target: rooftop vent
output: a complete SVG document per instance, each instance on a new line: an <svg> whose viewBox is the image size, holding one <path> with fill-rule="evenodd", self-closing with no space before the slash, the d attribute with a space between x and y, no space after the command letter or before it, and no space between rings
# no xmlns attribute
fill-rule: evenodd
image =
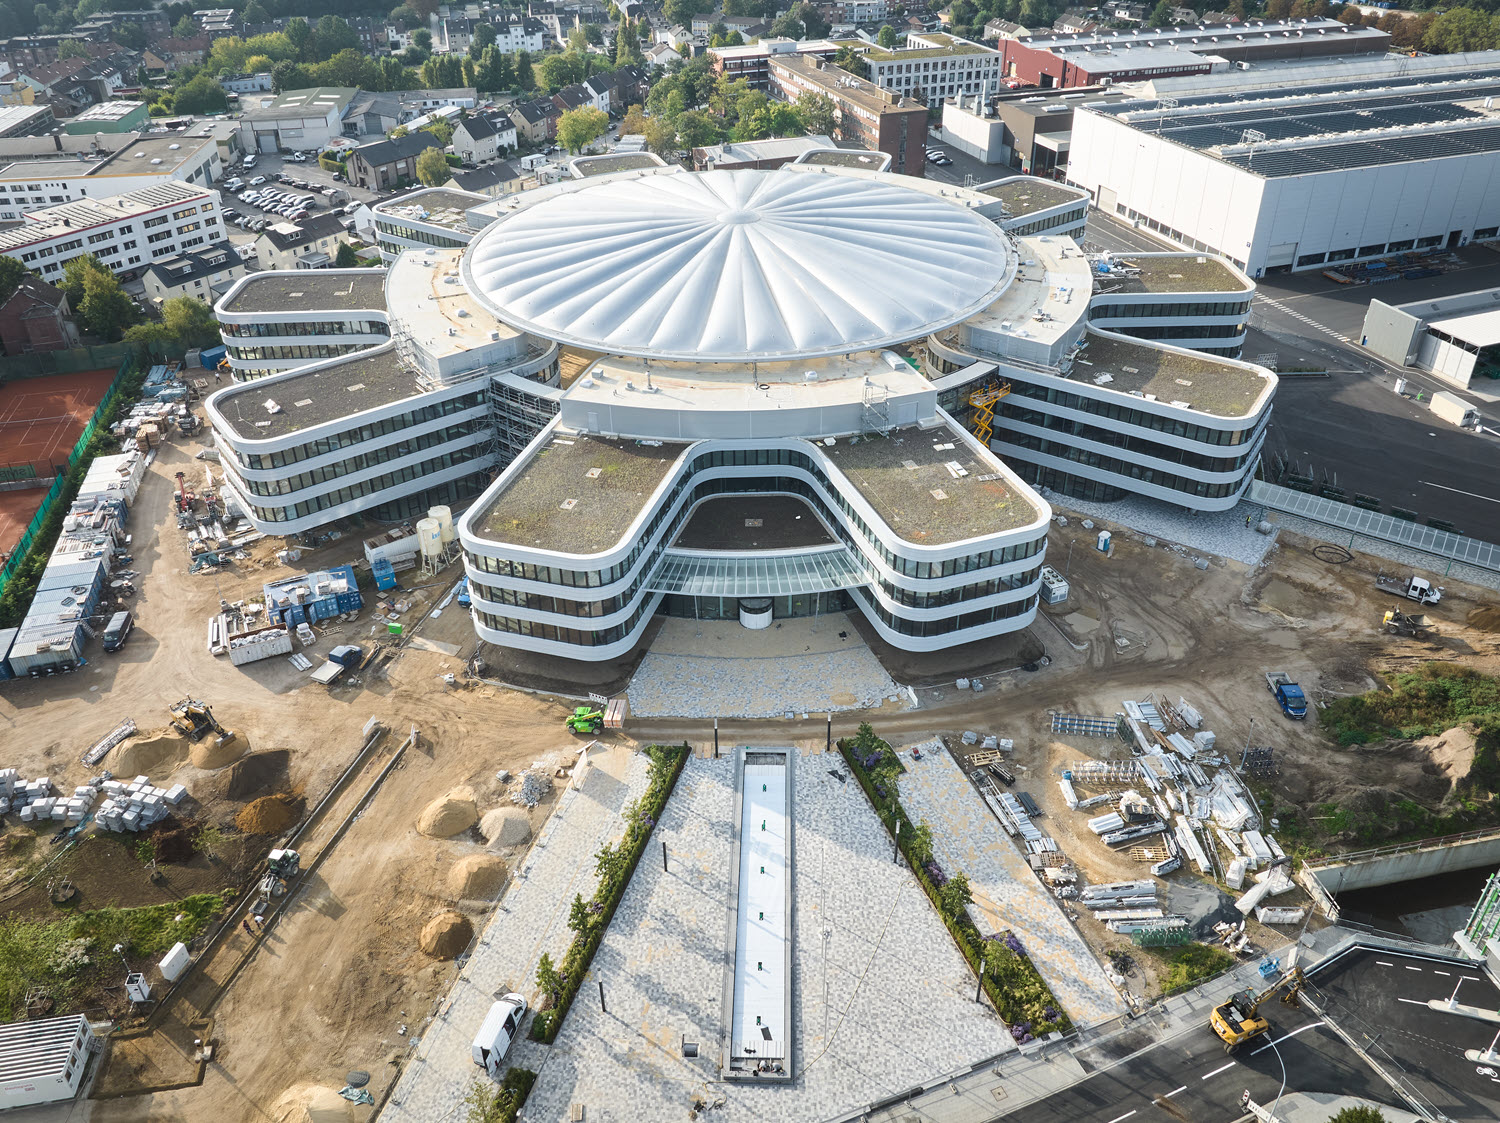
<svg viewBox="0 0 1500 1123"><path fill-rule="evenodd" d="M593 467L586 471L586 478L593 479L599 479L602 475L602 468L598 467Z"/></svg>
<svg viewBox="0 0 1500 1123"><path fill-rule="evenodd" d="M570 498L563 501L560 505L560 510L569 511L575 508L578 501L574 498Z"/></svg>
<svg viewBox="0 0 1500 1123"><path fill-rule="evenodd" d="M361 382L349 385L345 389L352 392L362 390L366 388L366 384Z"/></svg>
<svg viewBox="0 0 1500 1123"><path fill-rule="evenodd" d="M303 399L294 402L294 407L304 407L313 404L313 399Z"/></svg>

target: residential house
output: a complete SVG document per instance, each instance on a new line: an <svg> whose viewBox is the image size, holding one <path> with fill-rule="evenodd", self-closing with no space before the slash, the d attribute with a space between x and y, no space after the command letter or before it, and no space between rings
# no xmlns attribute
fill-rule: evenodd
<svg viewBox="0 0 1500 1123"><path fill-rule="evenodd" d="M522 189L522 178L520 172L502 159L480 168L470 169L454 169L447 187L453 189L494 197L515 193Z"/></svg>
<svg viewBox="0 0 1500 1123"><path fill-rule="evenodd" d="M181 38L174 36L163 37L152 42L149 47L153 53L168 64L168 68L174 70L187 65L199 65L203 63L211 46L211 38L206 34L200 34L190 38Z"/></svg>
<svg viewBox="0 0 1500 1123"><path fill-rule="evenodd" d="M72 320L66 295L60 290L28 272L9 299L0 308L0 352L9 355L73 348L79 345L79 332Z"/></svg>
<svg viewBox="0 0 1500 1123"><path fill-rule="evenodd" d="M479 99L477 90L473 88L452 88L448 89L420 89L405 91L397 91L395 95L402 107L402 123L407 123L417 117L444 108L454 108L471 111L477 106Z"/></svg>
<svg viewBox="0 0 1500 1123"><path fill-rule="evenodd" d="M239 12L232 8L198 10L193 12L193 18L205 34L211 40L239 34L240 28Z"/></svg>
<svg viewBox="0 0 1500 1123"><path fill-rule="evenodd" d="M1002 19L991 19L984 25L983 36L986 40L1011 39L1024 39L1033 34L1033 30L1019 23Z"/></svg>
<svg viewBox="0 0 1500 1123"><path fill-rule="evenodd" d="M266 228L258 237L255 243L260 264L263 270L283 270L325 268L333 262L340 238L345 232L340 216L325 211L295 223L282 222Z"/></svg>
<svg viewBox="0 0 1500 1123"><path fill-rule="evenodd" d="M495 159L499 156L515 149L517 141L517 130L515 124L506 117L491 117L477 114L457 121L452 140L453 152L468 164L476 164Z"/></svg>
<svg viewBox="0 0 1500 1123"><path fill-rule="evenodd" d="M389 38L387 22L384 18L364 16L346 17L346 21L357 36L364 53L377 57L389 52Z"/></svg>
<svg viewBox="0 0 1500 1123"><path fill-rule="evenodd" d="M244 94L248 93L271 92L273 88L273 78L270 71L251 74L243 74L221 77L219 81L222 88L228 93Z"/></svg>
<svg viewBox="0 0 1500 1123"><path fill-rule="evenodd" d="M59 105L76 104L80 109L107 100L125 85L125 74L109 61L78 58L72 58L42 66L28 68L20 72L19 81L28 86L38 95L48 95L48 104Z"/></svg>
<svg viewBox="0 0 1500 1123"><path fill-rule="evenodd" d="M435 53L466 54L472 39L474 30L483 20L464 16L448 16L440 19L436 30L433 35L433 48Z"/></svg>
<svg viewBox="0 0 1500 1123"><path fill-rule="evenodd" d="M346 178L351 185L373 190L382 190L395 186L403 181L416 182L416 159L429 148L442 149L437 140L431 133L417 132L396 138L389 138L358 146L351 151L346 166Z"/></svg>
<svg viewBox="0 0 1500 1123"><path fill-rule="evenodd" d="M201 251L184 253L152 263L145 271L143 277L146 297L158 305L175 297L189 296L212 305L233 280L245 275L246 271L243 261L229 242L224 240Z"/></svg>
<svg viewBox="0 0 1500 1123"><path fill-rule="evenodd" d="M690 30L696 35L710 35L714 27L721 24L729 31L738 31L746 41L766 34L769 29L765 20L759 17L743 16L726 16L719 12L693 15Z"/></svg>
<svg viewBox="0 0 1500 1123"><path fill-rule="evenodd" d="M517 130L518 137L523 137L531 143L543 143L555 137L557 122L562 112L553 99L543 97L527 102L514 104L510 107L509 116Z"/></svg>
<svg viewBox="0 0 1500 1123"><path fill-rule="evenodd" d="M657 43L645 49L643 53L648 65L655 66L665 66L674 61L680 62L684 61L683 55L666 43Z"/></svg>
<svg viewBox="0 0 1500 1123"><path fill-rule="evenodd" d="M547 29L538 19L509 12L504 19L493 18L489 21L496 31L496 48L503 53L513 53L523 50L539 55L546 47Z"/></svg>
<svg viewBox="0 0 1500 1123"><path fill-rule="evenodd" d="M386 92L376 93L361 90L351 101L344 116L343 125L344 135L352 137L384 135L392 131L406 120L402 104L395 93Z"/></svg>
<svg viewBox="0 0 1500 1123"><path fill-rule="evenodd" d="M613 74L594 75L579 85L590 95L590 105L608 114L612 107L612 92L615 85Z"/></svg>

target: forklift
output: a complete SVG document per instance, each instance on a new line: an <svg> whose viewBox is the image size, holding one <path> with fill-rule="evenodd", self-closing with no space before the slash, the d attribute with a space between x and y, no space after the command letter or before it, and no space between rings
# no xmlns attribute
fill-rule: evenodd
<svg viewBox="0 0 1500 1123"><path fill-rule="evenodd" d="M1298 995L1306 983L1301 967L1292 967L1268 987L1257 993L1247 989L1236 993L1227 1001L1212 1010L1210 1018L1211 1027L1222 1042L1226 1053L1235 1054L1245 1043L1268 1033L1271 1024L1259 1014L1260 1006L1282 991L1281 1003L1299 1009Z"/></svg>
<svg viewBox="0 0 1500 1123"><path fill-rule="evenodd" d="M188 737L192 742L198 742L210 732L216 733L224 741L232 740L235 734L222 726L213 716L208 706L200 701L190 698L185 698L169 707L172 718L170 723L174 729Z"/></svg>
<svg viewBox="0 0 1500 1123"><path fill-rule="evenodd" d="M604 711L588 706L578 706L565 720L565 725L571 732L589 735L598 734L604 727Z"/></svg>

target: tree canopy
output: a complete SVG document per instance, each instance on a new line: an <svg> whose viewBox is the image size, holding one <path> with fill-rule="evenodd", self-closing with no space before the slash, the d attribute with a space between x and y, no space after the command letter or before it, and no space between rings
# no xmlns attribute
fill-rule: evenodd
<svg viewBox="0 0 1500 1123"><path fill-rule="evenodd" d="M415 163L415 170L418 180L428 187L440 187L451 178L451 172L445 156L440 148L433 147L423 150L418 156Z"/></svg>
<svg viewBox="0 0 1500 1123"><path fill-rule="evenodd" d="M582 106L562 113L557 125L556 140L570 152L576 154L607 131L609 120L607 114L593 106Z"/></svg>

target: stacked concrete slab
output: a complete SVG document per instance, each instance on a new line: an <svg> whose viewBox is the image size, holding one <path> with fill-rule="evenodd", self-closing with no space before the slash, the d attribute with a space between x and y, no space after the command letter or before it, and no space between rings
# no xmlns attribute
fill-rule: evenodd
<svg viewBox="0 0 1500 1123"><path fill-rule="evenodd" d="M134 832L145 830L167 816L187 795L187 789L180 784L165 788L152 785L147 776L141 775L130 781L109 780L101 784L106 797L99 807L96 818L100 826L113 831Z"/></svg>
<svg viewBox="0 0 1500 1123"><path fill-rule="evenodd" d="M0 770L0 814L15 811L22 822L37 822L51 820L78 823L84 819L97 794L94 788L87 785L76 787L71 797L53 795L53 785L49 778L41 777L29 781L22 778L15 768Z"/></svg>

